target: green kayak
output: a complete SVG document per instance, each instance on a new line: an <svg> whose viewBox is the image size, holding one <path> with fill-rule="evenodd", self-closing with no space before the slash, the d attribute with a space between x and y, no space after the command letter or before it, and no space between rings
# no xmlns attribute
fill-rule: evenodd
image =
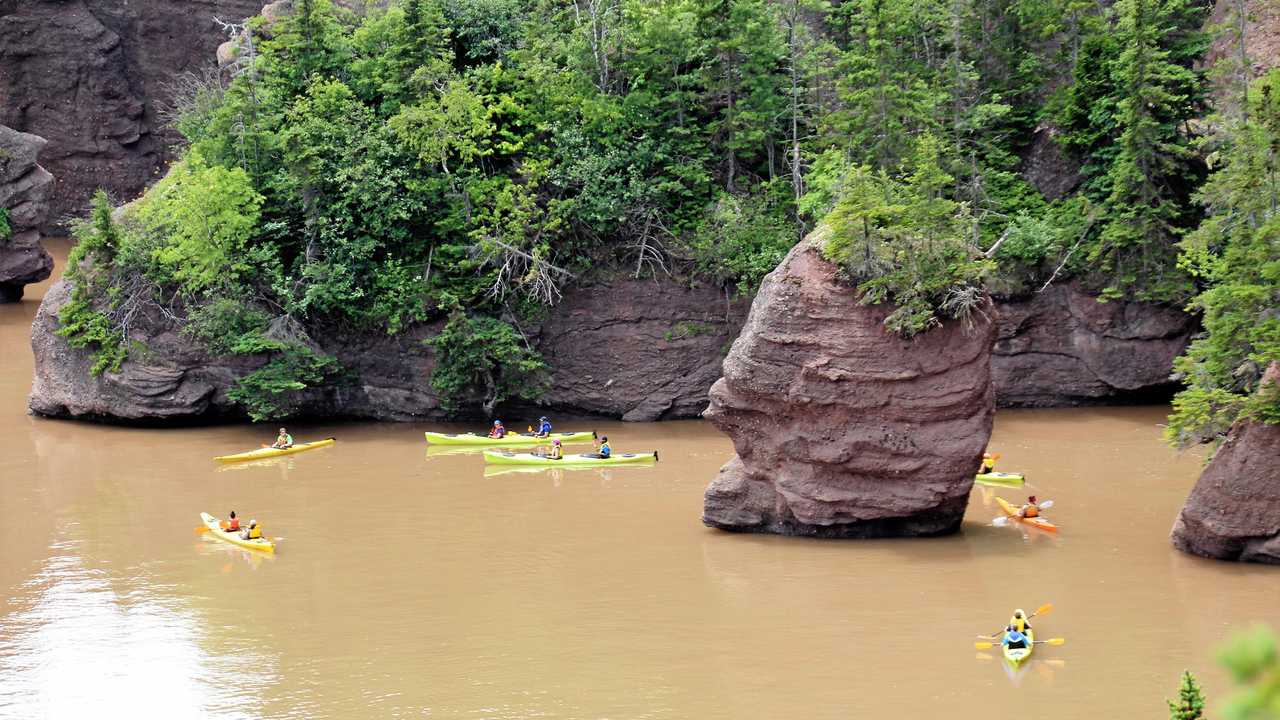
<svg viewBox="0 0 1280 720"><path fill-rule="evenodd" d="M552 459L548 457L531 453L516 453L487 450L484 453L486 463L501 465L515 465L557 467L569 466L586 467L637 464L656 462L658 458L657 450L651 453L616 453L607 458L603 458L585 454L566 454L560 459Z"/></svg>
<svg viewBox="0 0 1280 720"><path fill-rule="evenodd" d="M1020 474L997 472L979 474L975 476L975 482L985 485L1001 487L1021 487L1024 483L1024 476Z"/></svg>
<svg viewBox="0 0 1280 720"><path fill-rule="evenodd" d="M485 435L470 433L453 434L449 433L425 432L426 441L434 445L477 446L488 446L493 447L550 444L554 439L559 439L562 444L577 443L588 443L595 439L595 433L591 431L583 432L554 432L545 437L538 437L531 434L509 433L501 438L491 438Z"/></svg>

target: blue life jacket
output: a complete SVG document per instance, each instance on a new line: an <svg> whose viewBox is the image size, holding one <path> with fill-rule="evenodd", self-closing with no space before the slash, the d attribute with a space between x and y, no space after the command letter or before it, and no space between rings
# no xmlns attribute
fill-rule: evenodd
<svg viewBox="0 0 1280 720"><path fill-rule="evenodd" d="M599 449L599 454L604 458L610 457L611 453L611 449L608 443L602 443Z"/></svg>
<svg viewBox="0 0 1280 720"><path fill-rule="evenodd" d="M540 427L539 433L544 434L550 434L552 430L552 424L548 421L543 421Z"/></svg>

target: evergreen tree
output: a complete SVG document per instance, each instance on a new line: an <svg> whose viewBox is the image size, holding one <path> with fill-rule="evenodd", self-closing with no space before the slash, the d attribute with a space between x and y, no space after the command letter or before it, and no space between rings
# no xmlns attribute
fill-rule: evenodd
<svg viewBox="0 0 1280 720"><path fill-rule="evenodd" d="M1188 671L1183 672L1179 693L1178 701L1167 701L1170 709L1170 720L1199 720L1203 717L1204 701L1199 685L1192 674Z"/></svg>

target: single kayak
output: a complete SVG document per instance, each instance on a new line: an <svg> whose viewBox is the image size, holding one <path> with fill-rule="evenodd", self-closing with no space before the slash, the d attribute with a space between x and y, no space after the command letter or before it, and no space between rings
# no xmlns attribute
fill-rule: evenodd
<svg viewBox="0 0 1280 720"><path fill-rule="evenodd" d="M222 529L217 518L202 512L200 516L205 526L209 528L210 534L226 542L248 549L270 553L274 553L275 547L273 543L265 537L248 540L242 538L238 531L227 531Z"/></svg>
<svg viewBox="0 0 1280 720"><path fill-rule="evenodd" d="M328 438L323 440L306 443L297 443L288 448L266 448L230 455L214 457L215 461L227 463L269 458L297 453L335 444L335 438Z"/></svg>
<svg viewBox="0 0 1280 720"><path fill-rule="evenodd" d="M975 482L982 484L991 486L1010 487L1019 487L1023 485L1025 480L1024 476L1020 474L997 472L989 472L975 475Z"/></svg>
<svg viewBox="0 0 1280 720"><path fill-rule="evenodd" d="M658 451L650 453L615 453L606 459L584 454L567 454L558 460L531 453L516 453L487 450L484 453L485 461L490 464L558 467L574 466L581 467L639 464L658 461Z"/></svg>
<svg viewBox="0 0 1280 720"><path fill-rule="evenodd" d="M539 437L529 434L509 433L502 438L493 438L473 433L452 434L448 433L424 432L427 442L435 445L491 446L492 447L551 444L552 440L559 439L562 444L577 443L589 443L597 437L593 430L584 432L554 432L545 437Z"/></svg>
<svg viewBox="0 0 1280 720"><path fill-rule="evenodd" d="M1049 532L1058 532L1058 527L1054 524L1041 517L1025 518L1021 517L1019 513L1019 509L1013 506L1002 498L996 497L996 501L1004 512L1010 517L1024 524L1039 528Z"/></svg>
<svg viewBox="0 0 1280 720"><path fill-rule="evenodd" d="M1018 665L1030 656L1034 648L1034 630L1028 627L1023 635L1022 639L1011 646L1011 638L1010 633L1005 633L1002 638L1001 647L1005 658L1014 665Z"/></svg>

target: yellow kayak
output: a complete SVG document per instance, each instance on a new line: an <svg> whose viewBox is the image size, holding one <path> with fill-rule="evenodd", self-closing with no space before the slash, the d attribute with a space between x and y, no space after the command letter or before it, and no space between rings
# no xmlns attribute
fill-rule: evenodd
<svg viewBox="0 0 1280 720"><path fill-rule="evenodd" d="M202 512L200 515L204 525L208 527L211 535L231 544L248 549L270 553L274 553L275 545L266 537L249 540L241 538L239 531L229 532L222 529L217 518Z"/></svg>
<svg viewBox="0 0 1280 720"><path fill-rule="evenodd" d="M975 476L975 483L991 486L1010 487L1020 487L1024 484L1025 478L1021 474L998 472L993 471L986 473L980 473Z"/></svg>
<svg viewBox="0 0 1280 720"><path fill-rule="evenodd" d="M508 433L502 438L491 438L485 435L470 433L453 434L449 433L425 432L426 441L434 445L481 446L493 447L549 444L558 438L562 444L577 443L590 443L597 435L591 431L584 432L554 432L545 437L538 437L531 434L517 433Z"/></svg>
<svg viewBox="0 0 1280 720"><path fill-rule="evenodd" d="M328 438L323 440L306 443L297 443L288 448L266 448L230 455L214 457L215 461L226 463L265 459L279 456L288 455L335 444L335 438Z"/></svg>
<svg viewBox="0 0 1280 720"><path fill-rule="evenodd" d="M558 460L541 455L487 450L484 453L485 461L490 464L559 467L573 466L586 467L637 464L654 462L658 460L657 450L651 453L616 453L607 458L601 458L585 454L567 454Z"/></svg>

